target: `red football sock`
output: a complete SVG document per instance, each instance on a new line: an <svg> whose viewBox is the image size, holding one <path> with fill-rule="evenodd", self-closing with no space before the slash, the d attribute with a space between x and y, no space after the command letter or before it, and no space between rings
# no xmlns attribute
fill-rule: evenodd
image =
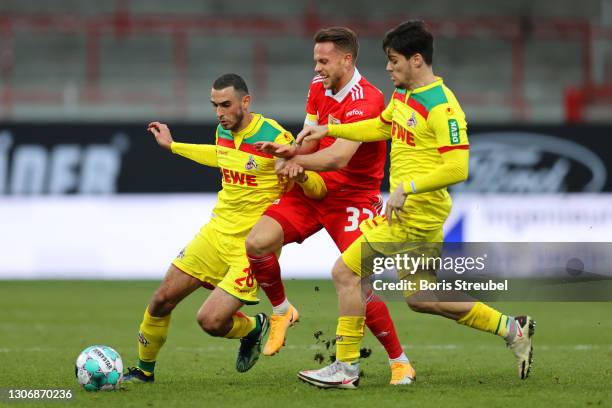
<svg viewBox="0 0 612 408"><path fill-rule="evenodd" d="M376 337L386 350L390 359L394 359L400 357L403 352L403 349L400 342L393 322L386 304L376 295L370 292L366 300L366 304L365 323L368 328Z"/></svg>
<svg viewBox="0 0 612 408"><path fill-rule="evenodd" d="M260 286L266 294L272 305L273 306L277 306L284 302L285 298L286 298L282 281L280 267L277 257L275 253L271 253L260 257L252 255L248 255L251 270Z"/></svg>

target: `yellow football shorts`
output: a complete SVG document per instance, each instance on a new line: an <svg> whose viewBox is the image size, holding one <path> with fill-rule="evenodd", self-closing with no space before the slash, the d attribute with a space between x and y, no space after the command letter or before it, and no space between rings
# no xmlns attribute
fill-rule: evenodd
<svg viewBox="0 0 612 408"><path fill-rule="evenodd" d="M194 238L172 262L177 268L201 281L222 289L246 304L256 304L260 301L257 297L258 285L250 269L245 247L246 234L242 235L235 235L220 233L209 223L204 225Z"/></svg>
<svg viewBox="0 0 612 408"><path fill-rule="evenodd" d="M362 235L349 246L341 255L343 260L348 267L359 276L368 277L372 275L371 265L366 260L370 260L376 256L392 257L398 254L408 254L415 257L426 256L433 257L440 256L443 239L443 233L442 226L435 229L422 229L407 222L401 223L396 219L390 227L384 216L378 216L373 219L364 220L360 225ZM417 271L413 274L398 272L398 279L416 281L423 279L434 283L436 279L435 271L423 269ZM404 291L404 296L408 298L414 291Z"/></svg>

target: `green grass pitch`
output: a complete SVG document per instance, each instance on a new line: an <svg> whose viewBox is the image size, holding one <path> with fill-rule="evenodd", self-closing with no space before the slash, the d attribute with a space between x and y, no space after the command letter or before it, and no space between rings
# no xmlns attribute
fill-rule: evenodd
<svg viewBox="0 0 612 408"><path fill-rule="evenodd" d="M210 337L201 331L195 321L195 314L208 292L200 289L180 305L173 314L168 341L158 357L155 385L142 385L118 391L90 393L80 389L74 377L74 361L81 350L92 344L105 344L113 347L121 354L126 365L134 365L136 358L136 333L147 301L158 283L150 281L35 281L15 282L0 281L0 388L72 388L76 399L70 402L0 402L0 406L32 407L53 406L179 407L240 406L258 407L277 406L305 407L406 406L492 407L511 406L612 406L612 317L610 303L515 303L495 304L499 309L511 314L529 313L536 319L535 362L531 377L526 381L518 380L513 358L500 338L463 327L440 317L416 314L399 302L389 303L401 340L418 372L418 382L413 386L389 387L389 370L386 354L370 333L365 334L364 346L372 349L372 355L360 362L365 375L358 390L321 390L300 382L295 375L299 370L320 367L314 359L316 353L329 354L322 343L316 344L313 333L320 330L330 339L335 331L336 302L334 289L330 281L287 281L287 293L301 313L301 323L289 331L287 345L276 357L262 357L252 370L244 374L236 373L234 366L238 341ZM269 311L269 303L247 307L245 312Z"/></svg>

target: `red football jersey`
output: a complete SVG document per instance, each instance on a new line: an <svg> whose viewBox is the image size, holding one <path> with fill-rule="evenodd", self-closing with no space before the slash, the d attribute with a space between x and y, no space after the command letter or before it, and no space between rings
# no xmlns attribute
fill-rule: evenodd
<svg viewBox="0 0 612 408"><path fill-rule="evenodd" d="M307 99L306 110L307 114L305 124L311 125L332 123L336 124L355 122L378 117L385 107L384 94L369 82L355 69L352 79L339 91L335 94L324 88L321 76L315 76L311 83ZM347 189L372 190L379 190L381 182L384 176L384 166L386 158L386 141L362 143L345 168L335 171L321 173L329 192ZM337 139L330 137L324 137L319 144L319 150L327 147L334 143Z"/></svg>

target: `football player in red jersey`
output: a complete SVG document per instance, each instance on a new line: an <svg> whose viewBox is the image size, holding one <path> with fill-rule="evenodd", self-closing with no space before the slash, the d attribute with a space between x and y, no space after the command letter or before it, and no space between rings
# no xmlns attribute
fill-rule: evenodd
<svg viewBox="0 0 612 408"><path fill-rule="evenodd" d="M246 247L251 269L273 306L270 337L264 348L264 355L272 355L278 352L284 343L287 329L299 319L298 311L287 299L281 279L277 253L285 243L301 242L324 227L341 252L360 236L359 224L365 219L378 215L382 208L380 185L383 177L386 154L386 142L361 143L338 139L328 138L321 141L300 146L283 147L272 143L261 143L258 148L285 159L283 174L294 177L308 170L319 171L327 186L327 195L320 201L306 198L300 188L295 188L282 196L278 202L270 206L248 235ZM305 124L349 123L378 117L384 108L384 94L363 77L355 67L358 51L358 42L354 31L344 27L333 27L320 30L314 36L314 55L316 75L311 83L307 99ZM392 373L391 384L407 384L413 380L414 371L403 350L387 307L383 301L369 290L365 292L366 302L365 324L383 345L388 353Z"/></svg>

